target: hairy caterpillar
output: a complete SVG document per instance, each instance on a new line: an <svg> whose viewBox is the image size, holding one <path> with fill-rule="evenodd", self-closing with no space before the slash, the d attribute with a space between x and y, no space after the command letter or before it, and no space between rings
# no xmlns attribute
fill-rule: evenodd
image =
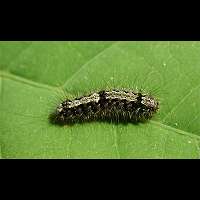
<svg viewBox="0 0 200 200"><path fill-rule="evenodd" d="M62 125L69 124L91 121L100 121L123 122L133 122L131 123L143 122L151 118L153 114L157 112L159 108L159 102L153 97L147 94L143 94L140 92L136 92L128 90L113 90L107 91L102 89L101 91L93 93L87 96L83 96L79 98L76 98L72 100L66 99L56 108L55 112L51 113L49 118L51 123Z"/></svg>

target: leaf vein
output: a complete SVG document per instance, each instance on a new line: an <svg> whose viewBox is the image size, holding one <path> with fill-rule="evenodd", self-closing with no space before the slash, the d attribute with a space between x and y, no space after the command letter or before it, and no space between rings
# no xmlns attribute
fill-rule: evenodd
<svg viewBox="0 0 200 200"><path fill-rule="evenodd" d="M194 88L191 89L189 93L188 91L188 94L181 99L181 101L177 102L179 103L175 105L166 115L163 119L163 122L165 122L167 118L175 112L182 103L184 103L185 100L196 90L200 87L200 84Z"/></svg>
<svg viewBox="0 0 200 200"><path fill-rule="evenodd" d="M75 78L76 76L82 69L86 67L91 63L97 58L100 56L106 52L104 51L106 51L111 48L119 42L116 42L112 44L108 47L103 50L97 54L91 59L80 67L76 72L73 73L75 74L70 75L72 76L67 79L69 80L65 80L67 81L61 86L63 87L67 84L72 80L73 80L74 76Z"/></svg>

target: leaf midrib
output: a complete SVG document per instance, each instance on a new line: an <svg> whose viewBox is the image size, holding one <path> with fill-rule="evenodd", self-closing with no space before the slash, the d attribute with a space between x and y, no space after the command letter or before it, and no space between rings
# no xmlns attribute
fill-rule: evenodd
<svg viewBox="0 0 200 200"><path fill-rule="evenodd" d="M50 86L50 85L42 83L35 82L31 80L9 73L0 71L0 81L2 81L2 78L7 78L17 82L21 82L21 83L30 85L34 87L42 88L50 90L54 90L60 88L58 87ZM171 131L175 133L190 137L196 139L198 142L198 148L200 147L199 143L200 139L200 136L198 136L192 133L184 131L183 130L172 127L159 122L153 121L152 120L148 123L161 127L162 129L166 129ZM107 50L113 47L118 42L116 42L101 51L96 55L84 64L78 68L78 70L69 77L63 85L64 85L74 77L85 67L86 67ZM117 131L116 131L115 140L116 150L119 157L119 158L121 157L120 154L119 149L118 147L119 143L117 139ZM1 146L0 148L0 158L1 156ZM146 60L146 59L143 55L142 57ZM0 95L1 93L1 87L0 89ZM118 45L119 49L124 50L122 49L121 49ZM147 64L149 64L148 61ZM2 83L1 86L2 88ZM118 129L114 129L116 130Z"/></svg>
<svg viewBox="0 0 200 200"><path fill-rule="evenodd" d="M0 71L0 78L5 78L18 82L23 83L29 85L31 85L33 87L45 89L49 90L54 91L60 87L55 87L47 85L48 84L39 83L23 78L16 75L10 74L9 73ZM200 140L200 136L197 135L190 132L183 131L183 130L172 127L162 123L156 121L150 120L150 123L161 127L174 132L176 133Z"/></svg>

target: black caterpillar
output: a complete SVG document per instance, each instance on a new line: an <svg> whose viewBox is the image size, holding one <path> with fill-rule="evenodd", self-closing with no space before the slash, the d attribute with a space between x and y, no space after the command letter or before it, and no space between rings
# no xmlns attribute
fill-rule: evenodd
<svg viewBox="0 0 200 200"><path fill-rule="evenodd" d="M90 121L103 121L118 122L116 123L123 122L130 122L134 123L141 122L145 121L151 118L153 114L157 112L159 108L159 102L153 97L149 95L140 93L140 92L112 90L113 91L102 91L90 94L90 95L77 98L73 100L66 100L61 103L56 109L54 113L50 115L50 122L61 125L71 124Z"/></svg>

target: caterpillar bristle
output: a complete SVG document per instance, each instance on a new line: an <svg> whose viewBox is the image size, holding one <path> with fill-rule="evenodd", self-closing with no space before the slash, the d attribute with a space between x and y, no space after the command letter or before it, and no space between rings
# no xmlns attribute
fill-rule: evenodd
<svg viewBox="0 0 200 200"><path fill-rule="evenodd" d="M65 99L62 103L57 106L55 112L51 113L49 117L50 122L54 124L61 125L80 123L88 122L93 121L103 121L119 123L127 123L129 122L134 123L143 122L151 119L154 114L158 111L159 107L159 102L153 97L147 94L142 92L141 90L137 91L128 90L124 89L122 90L114 89L112 90L103 90L86 95L70 100Z"/></svg>

